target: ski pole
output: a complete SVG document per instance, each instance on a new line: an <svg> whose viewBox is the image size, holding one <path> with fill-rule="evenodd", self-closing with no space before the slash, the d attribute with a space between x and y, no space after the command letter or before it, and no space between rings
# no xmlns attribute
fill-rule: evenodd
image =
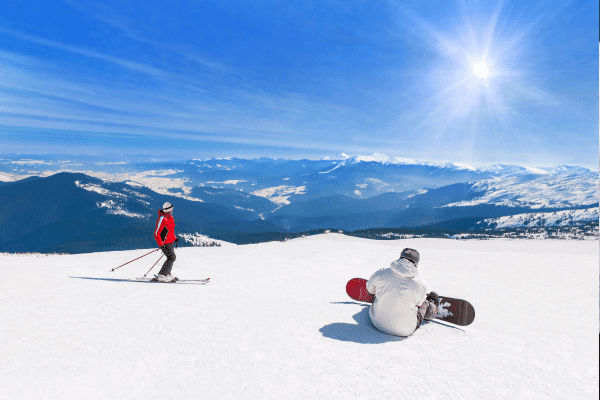
<svg viewBox="0 0 600 400"><path fill-rule="evenodd" d="M150 254L155 251L159 250L161 248L154 250L146 254L128 262L124 264L110 270L109 272L112 272L117 269L134 261L145 256Z"/></svg>
<svg viewBox="0 0 600 400"><path fill-rule="evenodd" d="M164 253L157 261L150 269L150 271L149 269L145 275L144 273L144 278L146 277L148 273L152 270L157 263L161 260L164 255Z"/></svg>

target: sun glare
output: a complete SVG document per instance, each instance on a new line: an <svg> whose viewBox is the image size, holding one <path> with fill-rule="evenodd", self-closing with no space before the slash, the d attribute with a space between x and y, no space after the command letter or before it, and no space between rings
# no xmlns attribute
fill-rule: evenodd
<svg viewBox="0 0 600 400"><path fill-rule="evenodd" d="M489 66L485 60L480 60L476 62L475 62L472 67L472 72L473 70L474 74L483 79L488 79L486 78L490 75L490 71Z"/></svg>
<svg viewBox="0 0 600 400"><path fill-rule="evenodd" d="M522 68L514 68L526 48L527 36L525 31L519 30L507 32L499 29L505 25L501 17L501 1L490 14L488 20L482 15L469 15L467 2L458 2L462 4L464 18L461 24L444 32L437 26L413 14L407 14L414 18L417 30L421 30L424 37L424 41L431 44L431 49L437 56L432 60L430 69L426 71L427 79L422 86L428 95L427 101L423 102L424 113L433 117L426 123L436 124L434 129L438 132L464 132L468 129L474 144L477 136L489 132L489 123L506 125L514 114L510 106L517 100L515 92L526 93L530 89L519 86L520 79L527 71Z"/></svg>

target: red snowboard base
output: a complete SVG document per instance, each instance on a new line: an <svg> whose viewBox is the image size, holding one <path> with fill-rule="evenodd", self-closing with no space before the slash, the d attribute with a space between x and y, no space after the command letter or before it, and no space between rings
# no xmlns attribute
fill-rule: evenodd
<svg viewBox="0 0 600 400"><path fill-rule="evenodd" d="M438 312L436 319L462 326L466 326L471 324L475 317L475 312L474 308L468 301L439 295L441 304L438 308ZM369 303L373 302L375 296L371 294L367 291L366 284L367 280L360 278L356 278L349 280L346 286L347 293L353 300Z"/></svg>

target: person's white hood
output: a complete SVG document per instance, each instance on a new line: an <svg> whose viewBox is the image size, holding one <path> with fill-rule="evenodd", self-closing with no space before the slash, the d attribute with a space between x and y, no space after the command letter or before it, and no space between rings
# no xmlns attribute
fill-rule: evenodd
<svg viewBox="0 0 600 400"><path fill-rule="evenodd" d="M384 332L398 336L409 336L415 331L418 322L417 318L418 306L426 300L427 287L418 277L418 268L408 260L401 258L391 263L390 267L378 270L367 282L367 290L375 295L375 300L370 309L370 317L375 327Z"/></svg>
<svg viewBox="0 0 600 400"><path fill-rule="evenodd" d="M404 258L400 258L400 259L393 261L390 266L391 270L397 274L402 277L409 278L415 278L419 276L419 272L416 266L410 261Z"/></svg>

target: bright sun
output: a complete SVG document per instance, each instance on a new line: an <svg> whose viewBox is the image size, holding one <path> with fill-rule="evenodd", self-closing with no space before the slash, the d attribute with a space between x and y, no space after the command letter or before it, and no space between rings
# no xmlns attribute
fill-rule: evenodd
<svg viewBox="0 0 600 400"><path fill-rule="evenodd" d="M476 62L475 62L472 67L472 71L479 77L483 79L486 79L489 75L490 74L489 67L486 61L484 60L480 60Z"/></svg>

